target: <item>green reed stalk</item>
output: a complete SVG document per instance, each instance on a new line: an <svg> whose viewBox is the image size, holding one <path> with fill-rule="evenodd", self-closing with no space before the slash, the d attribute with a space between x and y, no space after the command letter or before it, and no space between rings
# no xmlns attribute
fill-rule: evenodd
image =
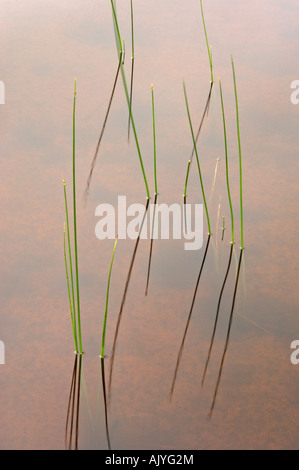
<svg viewBox="0 0 299 470"><path fill-rule="evenodd" d="M191 133L196 157L199 174L200 180L205 209L207 220L209 233L211 236L211 229L210 222L207 205L204 189L202 176L200 166L198 154L196 144L193 128L190 114L187 96L186 87L184 80L183 79L183 84L185 100L188 117L190 128Z"/></svg>
<svg viewBox="0 0 299 470"><path fill-rule="evenodd" d="M121 71L123 82L126 98L130 116L131 123L133 131L137 149L138 154L141 168L143 176L147 194L147 198L150 199L149 189L145 172L142 158L139 144L136 129L134 120L130 103L130 98L125 74L123 65L121 65ZM117 46L119 54L123 53L120 33L118 23L116 12L113 0L111 0L112 11L116 33L117 42L118 42Z"/></svg>
<svg viewBox="0 0 299 470"><path fill-rule="evenodd" d="M203 9L202 0L200 0L201 10L202 19L204 30L206 42L208 54L210 67L211 77L211 83L213 83L213 74L212 55L212 48L209 44L207 34L205 22Z"/></svg>
<svg viewBox="0 0 299 470"><path fill-rule="evenodd" d="M122 51L123 51L122 56L122 65L124 65L125 61L126 50L125 47L125 41L123 38L123 42Z"/></svg>
<svg viewBox="0 0 299 470"><path fill-rule="evenodd" d="M155 188L155 192L156 196L158 194L157 181L157 177L156 158L156 141L155 122L155 111L154 100L154 96L153 83L151 86L152 105L152 109L153 129L153 134L154 154L154 170Z"/></svg>
<svg viewBox="0 0 299 470"><path fill-rule="evenodd" d="M122 52L122 45L120 33L117 18L116 11L114 3L114 0L111 0L112 11L114 20L114 25L116 29L116 36L118 40L118 51L120 55Z"/></svg>
<svg viewBox="0 0 299 470"><path fill-rule="evenodd" d="M77 335L75 321L75 316L73 310L72 302L71 297L70 286L68 272L67 258L66 251L66 237L65 222L64 224L64 255L65 265L66 277L67 285L68 295L70 310L72 324L74 341L75 345L75 352L78 353ZM72 289L72 294L73 292L73 287Z"/></svg>
<svg viewBox="0 0 299 470"><path fill-rule="evenodd" d="M132 58L133 60L135 55L134 52L134 23L133 6L133 0L131 0L130 4L131 8L131 40L132 54Z"/></svg>
<svg viewBox="0 0 299 470"><path fill-rule="evenodd" d="M222 113L223 123L224 138L225 150L226 172L226 176L227 190L229 202L231 218L231 243L234 243L234 220L232 204L231 197L229 181L229 177L228 158L228 148L227 143L226 124L223 98L221 80L219 79L220 94L221 100Z"/></svg>
<svg viewBox="0 0 299 470"><path fill-rule="evenodd" d="M108 279L107 285L106 300L105 311L103 324L102 339L101 353L101 357L104 358L105 346L105 338L106 330L107 316L108 308L109 296L110 282L112 269L115 252L118 239L118 237L116 237L116 238L113 250Z"/></svg>
<svg viewBox="0 0 299 470"><path fill-rule="evenodd" d="M234 86L235 98L236 110L237 132L238 141L239 157L239 164L240 186L240 211L241 233L241 249L243 250L244 246L243 239L243 206L242 185L242 156L241 149L240 130L239 119L238 98L237 93L236 78L234 65L233 56L231 56L231 60L233 75Z"/></svg>
<svg viewBox="0 0 299 470"><path fill-rule="evenodd" d="M80 307L79 284L78 256L77 243L77 232L76 209L76 180L75 175L76 177L75 164L75 126L76 96L77 92L76 91L76 77L74 83L74 88L73 111L73 207L74 229L74 242L75 262L76 282L77 304L78 333L79 337L79 353L82 354L82 345L81 328Z"/></svg>
<svg viewBox="0 0 299 470"><path fill-rule="evenodd" d="M135 55L134 48L134 24L133 5L133 1L131 0L130 5L131 3L131 47L132 51L131 58L131 67L130 88L130 108L132 108L133 89L134 69L134 60ZM130 127L131 123L130 119L130 115L129 114L128 121L128 143L130 140Z"/></svg>
<svg viewBox="0 0 299 470"><path fill-rule="evenodd" d="M191 162L191 160L189 160L187 165L187 169L185 183L184 194L184 198L186 198L187 194L187 189L189 174Z"/></svg>
<svg viewBox="0 0 299 470"><path fill-rule="evenodd" d="M73 267L71 250L70 231L69 222L68 207L66 189L66 185L65 180L63 180L64 192L65 209L66 217L67 235L68 245L68 253L69 257L70 273L71 281L72 303L72 309L74 317L75 333L75 341L76 345L78 344L77 341L77 334L76 317L75 296L74 284L73 275ZM76 348L76 352L78 352L78 347L77 345Z"/></svg>

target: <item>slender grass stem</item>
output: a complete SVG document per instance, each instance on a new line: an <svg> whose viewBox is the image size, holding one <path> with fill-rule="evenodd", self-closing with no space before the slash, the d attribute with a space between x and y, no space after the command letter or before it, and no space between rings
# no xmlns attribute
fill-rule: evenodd
<svg viewBox="0 0 299 470"><path fill-rule="evenodd" d="M117 245L118 237L116 237L116 238L113 250L108 279L107 287L106 300L105 310L103 326L102 337L101 356L103 358L104 358L105 348L105 340L106 330L107 316L108 308L109 296L110 282L112 269L116 246Z"/></svg>
<svg viewBox="0 0 299 470"><path fill-rule="evenodd" d="M128 90L127 82L123 65L121 65L121 71L124 88L128 107L133 131L137 149L138 155L143 176L147 194L147 198L150 199L149 189L145 172L142 157L138 139L134 120L132 110L130 104L130 98ZM112 11L113 15L115 30L116 34L118 53L122 52L122 47L121 40L118 23L116 12L113 0L111 0Z"/></svg>
<svg viewBox="0 0 299 470"><path fill-rule="evenodd" d="M153 134L154 154L154 172L155 188L155 192L156 196L158 194L157 181L157 175L156 156L156 140L155 121L155 111L154 98L154 94L153 83L151 86L152 105L152 109L153 129Z"/></svg>
<svg viewBox="0 0 299 470"><path fill-rule="evenodd" d="M132 54L132 58L133 60L135 56L134 47L134 23L133 6L133 0L130 1L131 20L131 40Z"/></svg>
<svg viewBox="0 0 299 470"><path fill-rule="evenodd" d="M189 160L187 165L187 169L185 182L184 195L183 195L185 200L186 197L187 195L187 188L189 175L190 169L191 160Z"/></svg>
<svg viewBox="0 0 299 470"><path fill-rule="evenodd" d="M202 19L204 30L206 42L208 54L210 67L211 77L211 83L213 83L213 74L212 55L212 48L209 44L208 40L206 27L205 22L203 9L202 0L200 0L201 10Z"/></svg>
<svg viewBox="0 0 299 470"><path fill-rule="evenodd" d="M115 7L114 0L111 0L112 11L114 20L114 24L116 32L116 36L118 41L118 52L121 53L122 51L122 45L120 33L117 18L116 11Z"/></svg>
<svg viewBox="0 0 299 470"><path fill-rule="evenodd" d="M82 347L81 326L80 307L79 284L78 256L77 241L77 231L76 208L76 182L75 159L75 125L76 121L75 117L76 107L76 77L74 83L74 88L73 111L73 207L74 229L74 244L75 262L76 282L77 304L77 315L78 325L79 347L79 353L82 354Z"/></svg>
<svg viewBox="0 0 299 470"><path fill-rule="evenodd" d="M199 126L195 139L196 144L197 143L202 127L205 119L208 114L209 109L209 105L211 97L211 95L213 87L213 83L211 83L210 86L207 100L205 106L204 110ZM192 150L190 158L191 163L192 163L194 152L194 144L192 147Z"/></svg>
<svg viewBox="0 0 299 470"><path fill-rule="evenodd" d="M134 47L134 25L133 4L133 0L131 0L130 4L131 18L131 46L132 50L131 61L131 67L130 88L130 108L132 108L133 88L134 67L134 60L135 56ZM128 143L130 139L130 126L131 122L130 115L129 113L128 122Z"/></svg>
<svg viewBox="0 0 299 470"><path fill-rule="evenodd" d="M123 38L123 44L122 51L123 49L122 60L122 65L124 65L125 61L126 50L125 47L125 41Z"/></svg>
<svg viewBox="0 0 299 470"><path fill-rule="evenodd" d="M244 246L243 239L243 206L242 185L242 158L241 145L240 134L239 115L238 100L237 91L236 80L235 69L234 65L233 56L231 56L231 60L233 75L234 86L235 98L236 110L237 132L238 141L239 157L239 164L240 186L240 211L241 233L241 249L243 250Z"/></svg>
<svg viewBox="0 0 299 470"><path fill-rule="evenodd" d="M76 322L76 316L75 297L73 273L72 260L71 250L70 233L69 221L68 208L65 179L64 181L63 179L64 193L65 208L66 218L67 235L68 245L68 253L69 257L70 275L71 281L72 305L70 304L73 317L72 320L73 320L74 328L74 339L75 343L76 353L78 353L77 329ZM67 266L66 264L66 268L67 270Z"/></svg>
<svg viewBox="0 0 299 470"><path fill-rule="evenodd" d="M227 190L229 202L231 218L231 242L233 245L234 241L234 220L232 204L231 197L229 181L229 177L228 156L228 148L227 144L226 125L223 97L222 90L221 80L219 79L220 94L221 100L222 113L223 123L224 138L225 150L226 172L226 178Z"/></svg>
<svg viewBox="0 0 299 470"><path fill-rule="evenodd" d="M200 181L203 198L206 215L208 226L209 234L211 234L211 229L210 222L207 205L204 189L202 176L200 166L199 160L194 133L190 114L187 95L185 83L183 79L183 84L185 100L188 117L190 128L191 133L196 157L199 174Z"/></svg>
<svg viewBox="0 0 299 470"><path fill-rule="evenodd" d="M67 258L66 251L66 237L65 222L64 224L64 255L65 267L66 275L67 287L69 303L71 317L73 333L74 340L75 346L75 350L76 354L78 352L77 337L75 322L75 319L73 309L71 296L69 279L68 272Z"/></svg>
<svg viewBox="0 0 299 470"><path fill-rule="evenodd" d="M130 86L130 109L132 109L133 94L133 90L134 72L134 58L132 58L131 61L131 67ZM131 121L130 114L129 112L128 123L128 142L130 142L130 135Z"/></svg>

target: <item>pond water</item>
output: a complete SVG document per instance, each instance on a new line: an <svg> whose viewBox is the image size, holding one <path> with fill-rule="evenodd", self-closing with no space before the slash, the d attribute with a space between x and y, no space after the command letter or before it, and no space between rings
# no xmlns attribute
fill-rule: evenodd
<svg viewBox="0 0 299 470"><path fill-rule="evenodd" d="M0 106L1 174L0 194L1 218L1 291L0 338L5 347L5 365L0 365L1 401L0 449L298 449L298 365L291 364L291 342L299 338L298 239L299 106L291 103L291 82L298 79L297 0L238 2L234 0L204 2L207 31L212 48L215 81L207 116L198 140L198 151L210 214L212 234L208 244L208 231L205 218L203 247L196 251L184 251L184 240L157 240L153 241L148 293L145 297L150 249L150 240L135 240L118 240L111 279L105 361L99 359L108 274L114 240L97 240L95 209L99 203L117 204L117 197L125 194L128 203L146 203L146 192L133 136L127 141L128 111L121 76L118 81L86 204L83 197L91 162L104 119L118 63L110 2L102 0L53 0L17 2L1 1L1 80L5 85L5 104ZM134 1L135 60L134 65L133 112L152 199L154 195L153 149L150 84L154 83L155 96L158 186L159 202L182 204L187 162L193 149L181 82L184 76L194 128L198 127L209 92L210 69L198 0ZM83 347L83 358L75 358L68 304L63 255L64 202L62 180L66 178L68 193L71 198L73 77L77 76L76 138L78 247ZM227 281L223 292L211 353L206 367L221 289L230 257L230 217L225 178L225 160L218 76L222 79L227 124L230 180L235 219L235 241ZM243 163L244 251L240 265L239 165L233 81L229 54L233 54L237 78ZM125 71L129 79L131 62L130 1L117 3L119 26L126 43ZM188 202L203 203L195 160L190 169ZM222 216L227 226L222 240Z"/></svg>

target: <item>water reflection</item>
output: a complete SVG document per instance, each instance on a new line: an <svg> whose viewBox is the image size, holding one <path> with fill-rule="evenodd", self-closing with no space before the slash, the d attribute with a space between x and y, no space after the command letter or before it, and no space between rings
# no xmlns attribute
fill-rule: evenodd
<svg viewBox="0 0 299 470"><path fill-rule="evenodd" d="M200 280L207 255L208 250L211 236L209 233L207 240L203 258L200 268L195 288L189 313L182 340L179 350L176 363L173 379L169 396L170 401L171 400L173 396L178 371L183 351L185 341L191 318L195 301Z"/></svg>
<svg viewBox="0 0 299 470"><path fill-rule="evenodd" d="M111 445L109 432L108 421L107 399L106 391L105 372L105 367L104 363L105 359L101 357L101 371L102 385L103 395L104 405L105 425L106 434L108 449L111 450Z"/></svg>
<svg viewBox="0 0 299 470"><path fill-rule="evenodd" d="M150 249L148 266L147 277L146 285L145 296L147 296L148 292L149 283L151 264L152 257L153 243L154 234L155 216L156 209L157 197L159 195L155 194L154 205L152 222L151 229L152 227L151 234Z"/></svg>
<svg viewBox="0 0 299 470"><path fill-rule="evenodd" d="M119 60L117 69L110 97L107 109L102 127L100 134L92 161L89 173L87 180L85 191L85 204L87 201L87 199L91 182L92 177L99 151L101 143L104 133L109 114L113 99L117 83L122 62L124 55L125 54L121 53L119 55Z"/></svg>
<svg viewBox="0 0 299 470"><path fill-rule="evenodd" d="M210 345L206 362L202 379L201 386L203 386L209 363L214 341L218 321L221 302L224 290L228 276L230 270L232 257L233 249L234 245L232 244L231 244L229 257L228 264L219 297L218 301L216 314L215 319Z"/></svg>
<svg viewBox="0 0 299 470"><path fill-rule="evenodd" d="M149 205L149 199L147 199L145 210L142 221L140 225L140 229L135 245L127 276L126 282L119 313L115 331L110 362L110 369L108 385L108 402L110 405L111 397L111 391L113 370L115 357L116 348L119 331L122 316L127 294L128 289L134 264L139 243L142 230L146 216Z"/></svg>
<svg viewBox="0 0 299 470"><path fill-rule="evenodd" d="M81 385L81 377L82 359L82 355L77 355L76 353L75 357L73 370L69 397L68 404L66 421L65 430L65 448L69 450L78 450L79 426L80 397Z"/></svg>
<svg viewBox="0 0 299 470"><path fill-rule="evenodd" d="M222 374L225 358L228 348L231 329L232 323L235 304L237 290L238 286L242 257L243 253L243 249L241 249L240 252L237 270L235 285L234 289L232 305L230 315L227 333L226 338L225 345L221 361L217 380L215 390L211 407L208 415L209 419L211 419L215 406L218 392L220 384Z"/></svg>

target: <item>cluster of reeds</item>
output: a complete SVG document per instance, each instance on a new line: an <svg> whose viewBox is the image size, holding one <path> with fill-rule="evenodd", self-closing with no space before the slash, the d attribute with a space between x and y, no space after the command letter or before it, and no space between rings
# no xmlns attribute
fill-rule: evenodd
<svg viewBox="0 0 299 470"><path fill-rule="evenodd" d="M76 203L75 141L76 80L75 78L73 109L73 234L74 268L73 263L66 186L64 181L64 191L66 222L66 229L64 226L64 253L67 287L74 340L76 353L82 354L82 346L80 308L77 236ZM114 29L119 60L111 94L100 135L92 161L86 188L86 195L88 192L92 175L107 121L119 75L121 73L128 109L128 142L130 137L130 129L132 128L146 191L147 202L149 202L150 196L149 188L136 129L132 108L134 64L135 56L133 10L133 0L130 1L131 15L131 45L132 49L130 87L128 87L124 66L125 60L125 41L121 37L116 11L115 0L111 0L111 5ZM202 0L200 0L201 14L210 67L210 86L207 100L197 133L195 134L192 122L187 95L186 85L183 79L183 88L185 103L192 140L192 152L187 164L184 192L184 203L186 203L188 182L193 155L195 154L202 197L204 205L209 237L212 233L208 207L204 187L203 178L197 146L197 142L204 120L208 113L214 80L212 56L212 48L208 40ZM220 100L221 104L223 128L227 192L230 210L231 224L231 244L234 244L234 216L230 190L229 175L228 149L224 103L221 80L219 78ZM233 58L231 56L236 111L237 133L239 156L241 240L241 248L243 251L243 213L242 190L242 161L238 103L235 68ZM154 169L155 205L158 193L157 172L156 130L155 115L154 87L151 84ZM105 340L108 310L110 282L113 262L118 238L116 238L113 250L108 278L105 308L102 333L101 358L105 356ZM223 216L222 236L223 240L225 227L225 218ZM150 266L149 260L147 285L146 290L147 295ZM151 243L150 259L151 261L152 247Z"/></svg>
<svg viewBox="0 0 299 470"><path fill-rule="evenodd" d="M82 354L81 318L80 313L79 277L78 260L77 235L76 199L76 187L75 136L76 112L76 79L75 77L74 86L73 111L73 150L72 154L73 194L73 239L74 247L75 269L75 277L76 283L74 282L72 254L69 217L65 179L63 181L65 208L67 235L67 244L68 248L66 248L66 243L65 224L64 227L64 253L66 276L70 311L72 323L75 348L76 353ZM70 277L68 273L68 272L70 272Z"/></svg>
<svg viewBox="0 0 299 470"><path fill-rule="evenodd" d="M210 90L204 112L197 135L195 136L191 119L188 102L185 83L183 79L183 85L185 101L189 124L191 132L193 147L191 158L188 160L184 191L184 203L186 203L188 179L190 171L190 167L192 160L193 152L195 153L199 175L201 188L205 210L208 227L208 233L211 234L211 228L208 208L205 195L202 174L199 161L197 146L197 140L205 117L207 113L210 101L212 86L214 82L213 74L212 49L209 43L207 33L203 9L203 5L202 0L200 0L201 12L204 31L210 66L211 82ZM240 220L241 242L241 249L243 250L244 246L243 237L243 206L242 183L242 160L239 117L239 113L237 92L236 77L233 58L231 55L231 61L233 76L234 89L236 112L237 134L239 157L239 167L240 203ZM226 172L226 181L231 220L231 243L234 244L234 220L233 209L230 190L229 177L228 150L226 130L226 124L221 80L219 79L220 96L221 104L223 125L225 154ZM224 234L224 227L223 225L222 238Z"/></svg>

